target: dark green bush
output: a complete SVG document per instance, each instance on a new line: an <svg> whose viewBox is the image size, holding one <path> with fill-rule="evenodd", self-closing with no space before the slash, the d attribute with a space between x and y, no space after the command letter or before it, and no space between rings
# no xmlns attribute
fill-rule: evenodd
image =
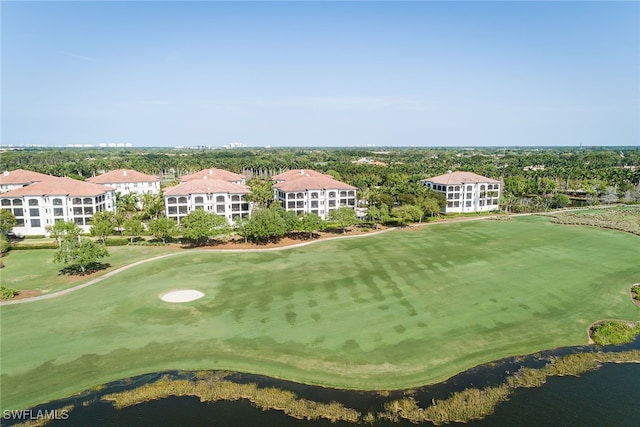
<svg viewBox="0 0 640 427"><path fill-rule="evenodd" d="M20 243L12 244L11 247L12 250L25 250L48 249L57 249L59 245L55 242L45 242L41 243Z"/></svg>
<svg viewBox="0 0 640 427"><path fill-rule="evenodd" d="M106 247L107 246L125 246L129 244L130 240L131 239L125 238L107 238L105 242Z"/></svg>

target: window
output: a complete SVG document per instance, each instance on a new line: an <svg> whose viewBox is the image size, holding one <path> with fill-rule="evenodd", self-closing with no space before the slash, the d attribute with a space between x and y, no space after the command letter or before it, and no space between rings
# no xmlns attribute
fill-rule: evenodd
<svg viewBox="0 0 640 427"><path fill-rule="evenodd" d="M312 200L311 203L311 208L318 208L318 201L316 200Z"/></svg>
<svg viewBox="0 0 640 427"><path fill-rule="evenodd" d="M452 186L448 186L447 191L454 191L454 187Z"/></svg>
<svg viewBox="0 0 640 427"><path fill-rule="evenodd" d="M75 216L82 215L83 213L82 207L74 207L73 210L73 215Z"/></svg>
<svg viewBox="0 0 640 427"><path fill-rule="evenodd" d="M313 199L317 199L318 197L318 193L316 192L312 192L311 194L311 198Z"/></svg>
<svg viewBox="0 0 640 427"><path fill-rule="evenodd" d="M336 201L334 200L329 200L328 205L330 207L335 207L336 205Z"/></svg>
<svg viewBox="0 0 640 427"><path fill-rule="evenodd" d="M296 195L296 199L297 198L301 199L304 198L304 194L302 193L297 193Z"/></svg>
<svg viewBox="0 0 640 427"><path fill-rule="evenodd" d="M53 201L53 205L56 206L62 206L63 202L62 204L62 199L58 198L54 198Z"/></svg>
<svg viewBox="0 0 640 427"><path fill-rule="evenodd" d="M2 199L0 203L2 207L3 206L9 206L11 205L11 201L8 199Z"/></svg>
<svg viewBox="0 0 640 427"><path fill-rule="evenodd" d="M59 217L64 215L64 211L63 208L53 208L54 216L55 216Z"/></svg>
<svg viewBox="0 0 640 427"><path fill-rule="evenodd" d="M40 219L31 219L31 227L39 227L41 226L41 222Z"/></svg>
<svg viewBox="0 0 640 427"><path fill-rule="evenodd" d="M13 211L14 216L16 217L20 217L24 216L22 208L14 208Z"/></svg>
<svg viewBox="0 0 640 427"><path fill-rule="evenodd" d="M216 202L220 203L224 203L225 201L225 197L223 196L217 196L216 198Z"/></svg>
<svg viewBox="0 0 640 427"><path fill-rule="evenodd" d="M468 192L467 194L466 192L466 197L467 199L471 199L472 197L472 193Z"/></svg>
<svg viewBox="0 0 640 427"><path fill-rule="evenodd" d="M483 184L481 185L480 186L480 190L483 191L485 190L485 185Z"/></svg>
<svg viewBox="0 0 640 427"><path fill-rule="evenodd" d="M73 204L82 204L82 202L81 198L73 198Z"/></svg>
<svg viewBox="0 0 640 427"><path fill-rule="evenodd" d="M39 217L39 214L40 212L38 208L30 208L29 211L29 215L32 217Z"/></svg>
<svg viewBox="0 0 640 427"><path fill-rule="evenodd" d="M472 187L471 185L467 185L466 188L467 191L472 191Z"/></svg>
<svg viewBox="0 0 640 427"><path fill-rule="evenodd" d="M22 206L22 204L23 204L21 199L13 199L13 206Z"/></svg>
<svg viewBox="0 0 640 427"><path fill-rule="evenodd" d="M171 215L175 215L177 214L177 210L176 206L172 206L168 207L168 214Z"/></svg>
<svg viewBox="0 0 640 427"><path fill-rule="evenodd" d="M345 191L340 191L340 197L345 197L347 196L347 192Z"/></svg>
<svg viewBox="0 0 640 427"><path fill-rule="evenodd" d="M84 198L83 201L84 204L93 204L93 202L92 198Z"/></svg>
<svg viewBox="0 0 640 427"><path fill-rule="evenodd" d="M204 203L204 200L202 196L199 196L195 197L195 203L200 203L200 204Z"/></svg>
<svg viewBox="0 0 640 427"><path fill-rule="evenodd" d="M348 194L349 197L353 197L355 196L355 192L353 191L349 191Z"/></svg>
<svg viewBox="0 0 640 427"><path fill-rule="evenodd" d="M293 201L289 201L287 204L287 208L290 209L296 208L295 207L295 202Z"/></svg>
<svg viewBox="0 0 640 427"><path fill-rule="evenodd" d="M36 199L29 199L28 203L30 207L31 206L38 206L38 200Z"/></svg>
<svg viewBox="0 0 640 427"><path fill-rule="evenodd" d="M217 205L216 208L216 213L220 214L224 214L225 212L225 206L223 205Z"/></svg>
<svg viewBox="0 0 640 427"><path fill-rule="evenodd" d="M74 217L74 222L78 225L84 225L84 219L81 217L76 217L75 219Z"/></svg>
<svg viewBox="0 0 640 427"><path fill-rule="evenodd" d="M187 197L179 197L178 199L178 203L181 204L186 204L187 202Z"/></svg>
<svg viewBox="0 0 640 427"><path fill-rule="evenodd" d="M176 204L176 199L175 197L171 197L167 199L167 204Z"/></svg>
<svg viewBox="0 0 640 427"><path fill-rule="evenodd" d="M465 204L466 207L471 207L471 201L466 201Z"/></svg>
<svg viewBox="0 0 640 427"><path fill-rule="evenodd" d="M329 197L331 198L335 198L336 196L336 192L331 191L330 193L329 191Z"/></svg>
<svg viewBox="0 0 640 427"><path fill-rule="evenodd" d="M84 207L84 215L93 215L93 208L91 207Z"/></svg>
<svg viewBox="0 0 640 427"><path fill-rule="evenodd" d="M240 201L240 196L238 195L233 195L231 198L231 199L233 202L237 202Z"/></svg>
<svg viewBox="0 0 640 427"><path fill-rule="evenodd" d="M447 207L451 208L452 206L453 208L453 203L452 201L448 201L447 203Z"/></svg>
<svg viewBox="0 0 640 427"><path fill-rule="evenodd" d="M460 191L460 186L455 186L455 191Z"/></svg>
<svg viewBox="0 0 640 427"><path fill-rule="evenodd" d="M179 206L178 209L178 213L181 214L187 214L187 206Z"/></svg>

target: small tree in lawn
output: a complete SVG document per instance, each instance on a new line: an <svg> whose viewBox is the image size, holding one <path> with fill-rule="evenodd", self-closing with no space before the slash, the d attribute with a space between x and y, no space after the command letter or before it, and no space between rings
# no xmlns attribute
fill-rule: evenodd
<svg viewBox="0 0 640 427"><path fill-rule="evenodd" d="M110 256L105 246L95 242L87 238L76 239L67 237L62 242L62 244L54 256L54 262L64 264L65 266L76 270L80 270L82 274L85 274L87 268L94 264L97 260Z"/></svg>
<svg viewBox="0 0 640 427"><path fill-rule="evenodd" d="M274 238L280 238L286 233L287 227L285 220L281 217L275 209L269 208L263 208L254 210L247 225L247 236L254 241L265 241L269 242Z"/></svg>
<svg viewBox="0 0 640 427"><path fill-rule="evenodd" d="M144 231L144 227L141 220L137 218L131 218L127 220L123 224L126 234L130 236L130 242L133 243L135 238L141 235Z"/></svg>
<svg viewBox="0 0 640 427"><path fill-rule="evenodd" d="M82 231L76 223L72 221L58 221L50 228L49 233L50 237L54 238L58 244L59 248L62 244L63 239L69 238L73 238L78 239Z"/></svg>
<svg viewBox="0 0 640 427"><path fill-rule="evenodd" d="M300 217L293 211L288 211L280 206L276 206L269 209L275 210L281 217L284 221L286 228L285 234L300 230Z"/></svg>
<svg viewBox="0 0 640 427"><path fill-rule="evenodd" d="M114 226L115 216L112 212L106 211L96 212L91 219L90 224L91 222L90 234L93 236L98 236L103 243L106 241L107 236L112 235L114 231Z"/></svg>
<svg viewBox="0 0 640 427"><path fill-rule="evenodd" d="M0 231L3 235L12 230L16 226L17 222L15 217L12 212L6 209L0 209Z"/></svg>
<svg viewBox="0 0 640 427"><path fill-rule="evenodd" d="M233 230L239 235L243 237L245 243L249 242L248 241L249 235L249 227L250 219L247 217L238 217L234 222Z"/></svg>
<svg viewBox="0 0 640 427"><path fill-rule="evenodd" d="M313 232L318 231L324 230L326 224L324 220L318 215L314 213L305 213L302 217L299 224L299 228L301 231L309 233L309 238L313 237Z"/></svg>
<svg viewBox="0 0 640 427"><path fill-rule="evenodd" d="M356 224L359 222L354 209L347 207L340 207L339 209L333 210L329 212L329 220L338 224L338 226L342 229L343 233L346 233L346 228Z"/></svg>
<svg viewBox="0 0 640 427"><path fill-rule="evenodd" d="M416 222L421 220L424 211L419 207L414 205L405 205L401 206L392 208L392 216L394 217L402 224L409 222Z"/></svg>
<svg viewBox="0 0 640 427"><path fill-rule="evenodd" d="M165 245L167 239L173 238L178 235L178 225L173 219L165 217L160 217L156 219L148 222L149 229L153 236L161 240Z"/></svg>
<svg viewBox="0 0 640 427"><path fill-rule="evenodd" d="M181 220L182 222L183 237L194 241L198 244L209 243L209 238L229 234L230 228L225 217L199 209L197 209Z"/></svg>

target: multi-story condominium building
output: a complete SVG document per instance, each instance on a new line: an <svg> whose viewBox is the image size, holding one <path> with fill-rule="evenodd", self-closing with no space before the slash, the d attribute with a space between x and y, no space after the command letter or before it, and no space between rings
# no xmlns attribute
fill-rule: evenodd
<svg viewBox="0 0 640 427"><path fill-rule="evenodd" d="M327 220L330 212L344 206L356 209L356 188L345 183L336 180L332 177L312 170L293 170L271 177L276 182L273 186L275 200L280 201L285 210L302 214L308 212L314 213Z"/></svg>
<svg viewBox="0 0 640 427"><path fill-rule="evenodd" d="M207 179L194 179L165 189L163 193L165 205L165 215L176 220L178 223L191 212L197 209L201 209L223 216L231 223L239 217L245 217L250 214L251 206L246 197L250 190L246 185L223 180L205 178Z"/></svg>
<svg viewBox="0 0 640 427"><path fill-rule="evenodd" d="M500 181L469 172L449 172L446 174L426 179L422 181L427 187L433 190L444 194L447 200L447 204L443 211L447 213L482 212L498 210L501 187Z"/></svg>
<svg viewBox="0 0 640 427"><path fill-rule="evenodd" d="M53 224L58 221L73 221L85 232L90 231L90 220L95 212L106 211L115 211L115 189L101 185L84 182L68 178L49 177L49 179L14 189L0 195L0 208L10 210L16 218L17 223L13 230L24 235L44 235Z"/></svg>
<svg viewBox="0 0 640 427"><path fill-rule="evenodd" d="M122 195L132 194L136 195L149 194L158 194L160 191L160 179L156 176L144 174L135 170L125 169L120 169L112 171L87 179L87 182L108 186L116 189L116 192Z"/></svg>
<svg viewBox="0 0 640 427"><path fill-rule="evenodd" d="M205 179L209 179L220 180L238 184L245 184L245 176L228 171L220 169L214 168L208 168L210 169L205 169L190 175L185 175L179 178L180 182L187 182L192 180Z"/></svg>
<svg viewBox="0 0 640 427"><path fill-rule="evenodd" d="M12 171L5 171L0 177L0 194L14 189L19 188L38 182L54 178L53 176L27 170L21 169L17 169Z"/></svg>

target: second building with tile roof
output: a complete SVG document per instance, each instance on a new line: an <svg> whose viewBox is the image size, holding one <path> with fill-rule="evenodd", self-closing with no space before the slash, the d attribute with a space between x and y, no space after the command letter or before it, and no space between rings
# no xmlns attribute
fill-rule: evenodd
<svg viewBox="0 0 640 427"><path fill-rule="evenodd" d="M357 188L342 182L335 180L332 176L323 174L316 171L300 169L287 172L271 177L276 182L273 186L275 200L280 202L286 211L293 211L300 215L308 212L315 213L325 220L329 218L329 212L344 207L356 208L356 194Z"/></svg>

